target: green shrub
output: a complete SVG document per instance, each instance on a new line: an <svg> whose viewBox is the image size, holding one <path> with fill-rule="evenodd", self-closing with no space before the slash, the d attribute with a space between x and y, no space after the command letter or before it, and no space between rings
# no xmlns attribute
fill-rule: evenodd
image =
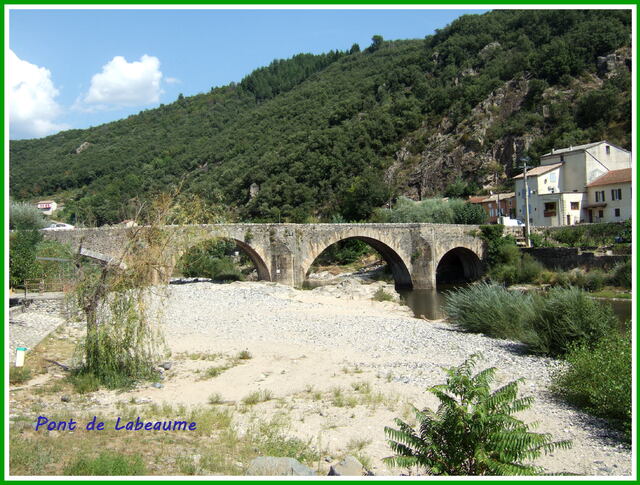
<svg viewBox="0 0 640 485"><path fill-rule="evenodd" d="M518 266L511 264L504 264L497 267L490 271L490 275L491 279L495 281L500 282L508 286L515 284L519 282L519 270Z"/></svg>
<svg viewBox="0 0 640 485"><path fill-rule="evenodd" d="M571 286L571 279L570 275L566 272L562 271L556 273L556 286L564 287L568 287Z"/></svg>
<svg viewBox="0 0 640 485"><path fill-rule="evenodd" d="M597 416L610 420L614 426L624 431L630 440L631 434L632 359L631 346L631 332L620 333L613 331L591 346L579 345L571 346L565 357L570 367L556 377L554 391L570 402Z"/></svg>
<svg viewBox="0 0 640 485"><path fill-rule="evenodd" d="M453 222L456 224L484 224L487 219L487 213L481 205L477 204L472 204L468 202L456 203L453 206L454 218Z"/></svg>
<svg viewBox="0 0 640 485"><path fill-rule="evenodd" d="M187 277L203 277L221 281L236 281L242 279L242 274L240 269L231 258L236 249L236 244L232 241L215 239L202 243L191 248L182 256L179 266L183 275ZM248 262L244 254L241 258Z"/></svg>
<svg viewBox="0 0 640 485"><path fill-rule="evenodd" d="M518 281L520 283L529 283L535 281L543 270L544 270L544 266L529 254L522 254L519 268Z"/></svg>
<svg viewBox="0 0 640 485"><path fill-rule="evenodd" d="M407 468L416 467L431 475L475 476L480 475L534 475L544 473L542 468L530 463L542 454L571 447L571 441L553 441L550 435L531 432L527 424L512 415L527 409L532 405L533 397L518 398L518 386L522 379L514 381L492 392L490 386L495 376L496 368L488 368L475 375L471 375L478 356L474 355L460 366L446 369L448 377L446 383L428 389L441 401L437 411L414 409L418 425L417 429L397 418L395 422L399 429L385 427L385 432L394 455L383 459L386 464L397 467Z"/></svg>
<svg viewBox="0 0 640 485"><path fill-rule="evenodd" d="M445 311L452 322L471 332L484 333L492 337L519 340L528 343L536 338L529 324L530 319L536 311L534 299L532 295L521 292L508 290L502 286L483 282L445 294Z"/></svg>
<svg viewBox="0 0 640 485"><path fill-rule="evenodd" d="M532 247L538 248L539 247L551 247L552 245L547 239L547 237L541 234L537 233L531 233L529 237L532 245Z"/></svg>
<svg viewBox="0 0 640 485"><path fill-rule="evenodd" d="M32 378L31 370L26 367L19 367L11 366L9 374L9 380L10 384L19 384L23 383L27 381Z"/></svg>
<svg viewBox="0 0 640 485"><path fill-rule="evenodd" d="M31 203L10 201L10 213L9 228L12 230L37 230L45 227L50 224L40 210Z"/></svg>
<svg viewBox="0 0 640 485"><path fill-rule="evenodd" d="M603 288L607 280L607 276L606 273L600 270L595 269L590 271L586 274L585 283L583 288L588 291L597 291Z"/></svg>
<svg viewBox="0 0 640 485"><path fill-rule="evenodd" d="M486 213L481 206L469 203L461 199L453 198L446 200L438 198L425 199L416 202L405 197L399 197L392 209L376 209L371 220L375 222L382 222L405 223L415 222L461 224L483 224L486 220Z"/></svg>
<svg viewBox="0 0 640 485"><path fill-rule="evenodd" d="M368 244L362 241L354 239L346 239L338 242L328 247L318 256L314 262L315 265L327 266L328 265L345 265L353 263L370 254L377 253Z"/></svg>
<svg viewBox="0 0 640 485"><path fill-rule="evenodd" d="M530 348L533 352L556 356L565 354L570 346L580 341L586 345L592 345L605 335L615 329L618 323L617 318L610 305L601 303L589 297L587 293L577 288L552 288L544 297L540 298L530 323L537 336L535 340L529 343Z"/></svg>
<svg viewBox="0 0 640 485"><path fill-rule="evenodd" d="M394 299L393 295L390 294L386 292L383 288L379 288L374 294L372 298L373 300L381 302L384 301L393 301Z"/></svg>
<svg viewBox="0 0 640 485"><path fill-rule="evenodd" d="M10 287L22 287L26 279L39 279L42 275L42 266L36 259L38 245L42 240L42 234L34 230L20 230L11 234L9 243L10 247L9 252Z"/></svg>
<svg viewBox="0 0 640 485"><path fill-rule="evenodd" d="M568 226L551 232L550 234L553 239L558 242L573 247L601 246L610 245L617 243L627 243L631 241L631 220L620 223L609 223L591 224L584 226Z"/></svg>
<svg viewBox="0 0 640 485"><path fill-rule="evenodd" d="M64 475L81 476L121 476L144 475L146 472L146 467L139 455L129 456L118 453L110 452L103 452L96 458L81 457L64 467Z"/></svg>
<svg viewBox="0 0 640 485"><path fill-rule="evenodd" d="M585 226L569 226L553 231L551 235L553 239L554 239L562 244L565 244L571 247L575 247L580 244L585 234Z"/></svg>
<svg viewBox="0 0 640 485"><path fill-rule="evenodd" d="M613 271L613 275L611 277L609 281L611 285L629 288L629 290L632 286L632 274L631 261L630 259L621 264L616 265Z"/></svg>

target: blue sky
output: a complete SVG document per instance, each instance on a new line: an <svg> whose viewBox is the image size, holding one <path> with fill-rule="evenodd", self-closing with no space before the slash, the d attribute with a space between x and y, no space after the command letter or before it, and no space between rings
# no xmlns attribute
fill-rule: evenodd
<svg viewBox="0 0 640 485"><path fill-rule="evenodd" d="M300 52L321 53L334 49L345 50L357 42L363 49L370 44L372 36L378 34L389 40L424 37L445 26L460 15L486 10L14 10L10 11L9 50L6 70L10 87L10 136L14 139L40 137L68 128L85 128L121 118L175 100L180 92L186 96L208 91L213 87L240 80L254 69L268 64L274 59L288 58Z"/></svg>

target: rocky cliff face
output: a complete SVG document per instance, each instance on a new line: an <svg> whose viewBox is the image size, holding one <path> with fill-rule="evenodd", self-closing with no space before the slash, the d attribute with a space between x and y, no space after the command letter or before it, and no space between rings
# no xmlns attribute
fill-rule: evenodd
<svg viewBox="0 0 640 485"><path fill-rule="evenodd" d="M552 116L554 106L563 103L574 104L582 93L602 87L604 81L611 78L619 69L631 69L631 52L628 47L598 59L598 74L588 74L579 79L573 79L567 87L548 87L540 94L540 107L531 115L538 118L539 122L527 124L519 134L508 133L496 135L509 119L523 108L530 86L529 78L523 77L511 80L496 89L485 99L472 109L462 122L456 124L448 117L444 116L436 126L427 121L406 139L401 149L396 153L395 162L387 171L385 178L399 188L402 194L415 200L442 193L445 188L458 177L466 181L473 181L482 187L494 187L519 172L519 161L532 144L543 136L542 124ZM461 74L473 76L477 74L471 70Z"/></svg>
<svg viewBox="0 0 640 485"><path fill-rule="evenodd" d="M442 191L447 184L459 177L466 180L477 180L483 185L493 185L512 172L516 162L539 133L534 132L519 136L505 136L493 142L489 132L491 128L503 122L519 109L528 91L528 79L521 78L507 82L475 107L468 117L454 127L452 121L445 116L435 129L425 125L408 139L404 147L396 154L396 163L389 169L388 176L401 186L408 197L419 199Z"/></svg>

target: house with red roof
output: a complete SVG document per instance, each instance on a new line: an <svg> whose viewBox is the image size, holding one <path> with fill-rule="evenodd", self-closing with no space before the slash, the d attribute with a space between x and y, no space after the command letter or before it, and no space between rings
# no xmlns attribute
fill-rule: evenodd
<svg viewBox="0 0 640 485"><path fill-rule="evenodd" d="M571 225L583 222L600 222L621 221L631 217L631 152L606 141L559 149L554 149L541 157L539 166L527 170L527 181L529 193L529 223L535 226L554 226ZM516 184L516 218L524 222L526 217L525 204L524 173L514 177ZM615 196L621 199L610 200ZM598 189L594 187L606 187Z"/></svg>
<svg viewBox="0 0 640 485"><path fill-rule="evenodd" d="M606 173L587 185L588 203L584 208L588 213L588 222L617 222L626 220L631 218L632 182L632 171L630 167L626 169L613 170Z"/></svg>

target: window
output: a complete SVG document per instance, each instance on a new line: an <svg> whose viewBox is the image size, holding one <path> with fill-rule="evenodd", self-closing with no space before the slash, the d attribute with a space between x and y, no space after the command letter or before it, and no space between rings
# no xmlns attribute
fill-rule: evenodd
<svg viewBox="0 0 640 485"><path fill-rule="evenodd" d="M622 198L622 189L612 189L611 192L611 196L612 200L621 200Z"/></svg>
<svg viewBox="0 0 640 485"><path fill-rule="evenodd" d="M579 202L571 202L570 205L571 210L579 210Z"/></svg>
<svg viewBox="0 0 640 485"><path fill-rule="evenodd" d="M596 202L604 202L605 200L605 192L603 191L596 191L595 194L596 198Z"/></svg>
<svg viewBox="0 0 640 485"><path fill-rule="evenodd" d="M614 217L620 217L620 210L621 209L618 208L614 209Z"/></svg>
<svg viewBox="0 0 640 485"><path fill-rule="evenodd" d="M551 173L550 176L550 181L551 183L555 183L557 180L557 174L555 173Z"/></svg>
<svg viewBox="0 0 640 485"><path fill-rule="evenodd" d="M599 218L603 218L604 216L604 212L603 210L599 210Z"/></svg>
<svg viewBox="0 0 640 485"><path fill-rule="evenodd" d="M561 155L560 157L560 161L563 162L564 162L564 155Z"/></svg>
<svg viewBox="0 0 640 485"><path fill-rule="evenodd" d="M607 145L605 148L606 152L606 155L610 155L610 146Z"/></svg>
<svg viewBox="0 0 640 485"><path fill-rule="evenodd" d="M546 202L544 205L544 216L547 217L551 217L556 215L556 202Z"/></svg>

